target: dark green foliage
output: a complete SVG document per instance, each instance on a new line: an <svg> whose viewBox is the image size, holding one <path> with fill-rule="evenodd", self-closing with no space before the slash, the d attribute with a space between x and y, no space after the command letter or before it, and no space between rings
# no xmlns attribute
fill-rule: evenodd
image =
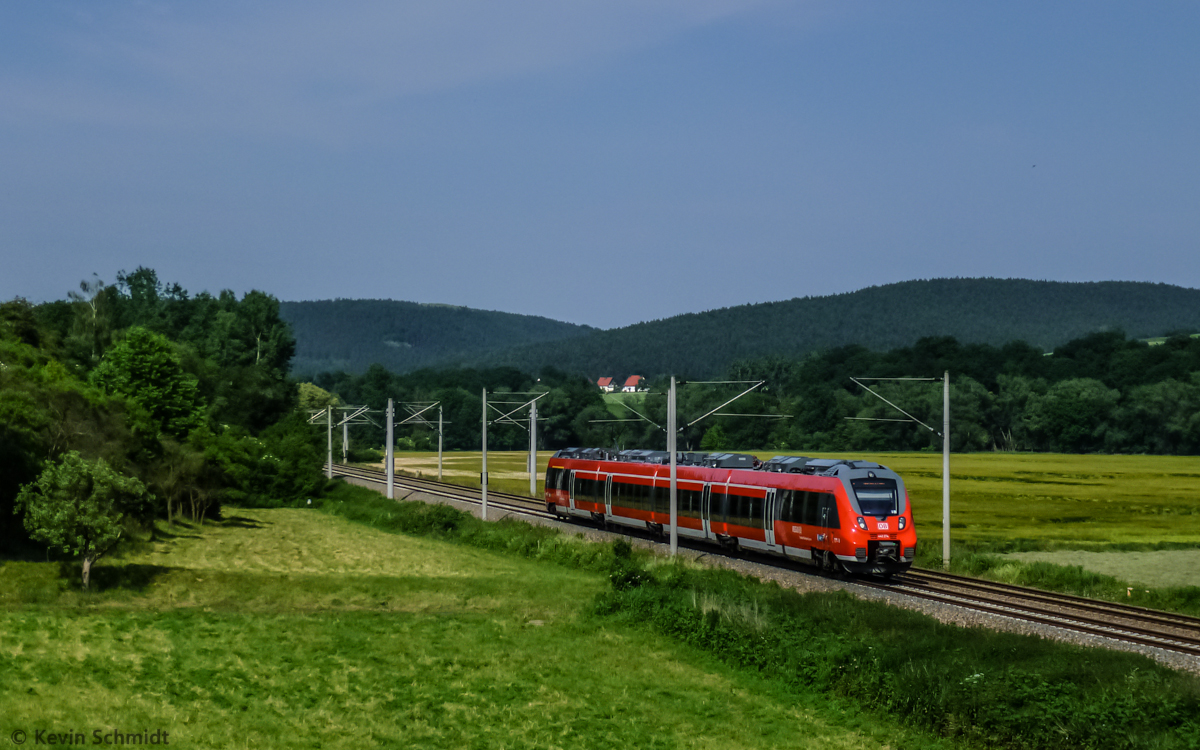
<svg viewBox="0 0 1200 750"><path fill-rule="evenodd" d="M0 517L11 517L18 488L33 481L47 464L72 450L89 459L101 458L121 473L137 476L160 496L153 511L173 518L184 512L197 521L219 514L221 503L281 504L315 493L322 484L316 431L296 414L296 385L286 377L294 345L288 325L279 318L279 301L255 290L239 299L231 292L191 296L177 284L162 286L153 270L139 268L110 286L97 279L85 283L68 300L33 307L20 299L0 305ZM6 552L29 549L23 525L19 523L0 523L0 539ZM138 512L134 520L147 525L152 514Z"/></svg>
<svg viewBox="0 0 1200 750"><path fill-rule="evenodd" d="M203 407L199 397L196 379L183 371L179 358L171 344L166 338L139 327L127 330L122 341L108 350L90 377L92 383L108 393L128 398L145 411L159 432L172 437L184 437L202 422Z"/></svg>
<svg viewBox="0 0 1200 750"><path fill-rule="evenodd" d="M17 548L26 538L24 527L13 515L14 501L21 486L35 481L45 462L73 449L90 458L105 458L111 465L124 468L128 456L142 452L146 442L133 431L136 421L131 418L122 399L111 398L75 377L58 361L49 357L43 349L25 342L33 340L44 346L53 337L43 330L23 334L13 328L0 328L0 489L0 548ZM4 303L0 311L9 310L15 303Z"/></svg>
<svg viewBox="0 0 1200 750"><path fill-rule="evenodd" d="M73 450L45 467L36 480L22 488L16 499L16 512L24 515L24 524L31 538L65 554L83 558L82 584L87 589L92 562L115 547L123 532L123 522L126 517L145 518L154 499L139 480L116 473L103 459L88 461Z"/></svg>
<svg viewBox="0 0 1200 750"><path fill-rule="evenodd" d="M534 371L548 364L595 378L604 375L639 374L646 376L672 374L699 379L724 374L736 361L769 357L799 358L808 353L854 344L876 351L912 346L922 338L948 336L962 342L1000 347L1011 341L1027 341L1038 354L1099 331L1123 330L1133 338L1160 336L1169 331L1200 331L1200 291L1171 285L1134 282L1074 283L987 278L918 280L867 288L852 293L727 308L633 325L548 344L532 344L466 361L472 365L508 364ZM941 369L935 350L923 364L922 372L937 374ZM1029 361L1027 350L1004 354L1020 360ZM994 363L980 361L981 369L995 369ZM1061 378L1097 375L1063 374Z"/></svg>
<svg viewBox="0 0 1200 750"><path fill-rule="evenodd" d="M540 317L488 311L445 305L432 305L386 300L338 300L282 303L280 313L296 333L298 346L294 363L295 372L312 376L318 372L339 370L363 374L371 364L380 364L393 372L402 373L436 365L445 365L486 352L495 351L526 343L558 341L587 334L595 329Z"/></svg>

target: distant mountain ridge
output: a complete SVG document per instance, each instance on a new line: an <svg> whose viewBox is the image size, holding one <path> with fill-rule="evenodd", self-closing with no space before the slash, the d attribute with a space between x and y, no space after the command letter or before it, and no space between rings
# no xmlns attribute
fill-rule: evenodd
<svg viewBox="0 0 1200 750"><path fill-rule="evenodd" d="M297 342L296 373L341 369L359 373L373 361L399 373L425 366L509 366L535 373L548 365L594 377L630 372L647 376L670 373L691 377L722 375L734 361L770 356L800 357L809 352L854 344L880 351L907 346L926 336L953 336L961 342L1000 345L1018 339L1047 350L1098 330L1122 330L1131 337L1147 338L1174 331L1200 331L1200 290L1143 282L1061 282L983 278L958 278L899 282L836 295L732 307L603 330L540 318L459 308L443 308L404 302L342 300L280 304L282 317L292 323Z"/></svg>
<svg viewBox="0 0 1200 750"><path fill-rule="evenodd" d="M1130 337L1147 338L1173 331L1200 331L1200 290L1145 282L1062 282L983 278L953 278L899 282L836 295L731 307L595 332L587 336L551 344L526 345L462 362L474 365L508 365L534 372L547 365L587 374L636 373L648 376L671 373L693 377L722 375L734 361L775 355L794 358L813 351L853 344L880 351L911 345L925 336L953 336L961 342L1001 345L1017 339L1048 350L1096 331L1122 330Z"/></svg>
<svg viewBox="0 0 1200 750"><path fill-rule="evenodd" d="M386 300L335 300L280 302L280 317L291 325L298 344L291 371L302 378L323 371L363 372L372 364L377 363L394 372L405 372L524 344L556 341L593 332L594 328L557 321L542 317L473 309L459 306Z"/></svg>

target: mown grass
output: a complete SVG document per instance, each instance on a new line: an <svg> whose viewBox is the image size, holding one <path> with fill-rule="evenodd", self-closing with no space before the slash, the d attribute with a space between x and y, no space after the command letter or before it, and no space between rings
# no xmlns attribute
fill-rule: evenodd
<svg viewBox="0 0 1200 750"><path fill-rule="evenodd" d="M931 738L813 694L797 696L654 633L596 617L589 603L607 587L611 548L517 524L473 524L455 511L413 503L395 505L342 486L323 512L304 510L244 510L215 526L176 528L170 539L95 568L92 593L79 591L73 565L8 561L0 565L0 732L83 731L90 743L92 729L168 730L171 743L191 747L621 747L923 747ZM425 536L382 532L402 525Z"/></svg>

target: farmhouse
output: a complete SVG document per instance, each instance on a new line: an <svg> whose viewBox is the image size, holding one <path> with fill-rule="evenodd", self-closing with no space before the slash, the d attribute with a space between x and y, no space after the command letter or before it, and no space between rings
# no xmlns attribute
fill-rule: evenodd
<svg viewBox="0 0 1200 750"><path fill-rule="evenodd" d="M638 391L644 378L642 376L632 375L627 378L622 389L622 392L629 393L633 393Z"/></svg>
<svg viewBox="0 0 1200 750"><path fill-rule="evenodd" d="M600 389L606 393L613 392L615 388L614 378L610 377L602 377L598 379L597 383Z"/></svg>

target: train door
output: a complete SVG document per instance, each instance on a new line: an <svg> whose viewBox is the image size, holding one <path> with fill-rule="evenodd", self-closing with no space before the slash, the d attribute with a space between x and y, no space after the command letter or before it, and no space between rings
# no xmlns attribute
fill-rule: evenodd
<svg viewBox="0 0 1200 750"><path fill-rule="evenodd" d="M612 515L612 487L613 479L612 475L606 475L605 480L604 500L605 506L605 513L610 516Z"/></svg>
<svg viewBox="0 0 1200 750"><path fill-rule="evenodd" d="M835 502L833 494L821 493L818 495L819 501L818 511L819 523L821 530L817 536L817 540L824 543L824 546L827 550L832 544L832 536L830 530L830 506Z"/></svg>
<svg viewBox="0 0 1200 750"><path fill-rule="evenodd" d="M767 545L775 545L774 532L774 523L776 516L776 489L768 489L763 506L763 516L762 520L765 533L765 541Z"/></svg>
<svg viewBox="0 0 1200 750"><path fill-rule="evenodd" d="M710 517L711 493L711 484L705 483L702 490L701 505L701 509L702 528L706 537L713 537L713 532Z"/></svg>
<svg viewBox="0 0 1200 750"><path fill-rule="evenodd" d="M566 483L566 487L568 491L568 506L571 510L575 510L576 506L575 499L575 485L574 481L575 473L573 470L568 469L564 471Z"/></svg>

